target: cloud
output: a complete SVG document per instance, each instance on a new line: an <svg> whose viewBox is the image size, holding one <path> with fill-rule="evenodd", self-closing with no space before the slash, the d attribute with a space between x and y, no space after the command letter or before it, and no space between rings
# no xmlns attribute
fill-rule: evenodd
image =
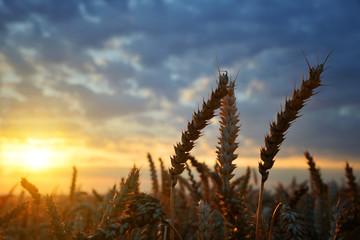
<svg viewBox="0 0 360 240"><path fill-rule="evenodd" d="M101 135L105 146L116 146L123 140L120 128L127 120L133 124L125 125L144 138L156 138L160 128L166 129L169 133L161 135L162 139L177 139L191 117L192 112L211 91L211 87L215 87L216 67L216 55L221 69L228 69L233 77L239 72L236 90L242 125L241 136L248 149L258 149L263 143L263 138L268 129L268 121L274 120L286 95L291 96L295 81L298 87L303 76L307 74L307 64L301 53L302 49L311 63L316 63L316 56L322 61L332 49L336 49L328 60L324 78L325 85L301 112L305 115L290 129L287 140L289 149L318 148L325 154L332 153L355 156L360 154L356 145L359 126L360 99L358 92L360 72L359 67L360 49L358 45L360 21L357 15L360 9L360 2L312 1L294 2L274 1L270 4L258 1L134 1L93 0L89 1L28 1L19 2L13 1L0 1L0 49L2 100L7 109L17 109L25 120L29 109L41 109L48 119L61 115L70 128L80 135L86 133L90 138ZM2 119L15 122L15 115L3 114ZM206 134L204 146L213 142ZM312 137L317 130L323 139ZM119 121L118 129L112 130L115 121ZM88 140L89 145L95 145L93 140ZM340 144L338 138L344 139Z"/></svg>

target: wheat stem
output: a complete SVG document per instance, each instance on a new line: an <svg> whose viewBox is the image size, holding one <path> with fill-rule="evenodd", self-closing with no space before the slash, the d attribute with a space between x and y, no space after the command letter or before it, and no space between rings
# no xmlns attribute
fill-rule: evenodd
<svg viewBox="0 0 360 240"><path fill-rule="evenodd" d="M272 235L275 224L275 221L276 215L278 211L278 210L283 204L281 201L276 207L274 211L273 210L273 214L272 216L270 228L269 233L269 238L267 239L271 240L272 239Z"/></svg>

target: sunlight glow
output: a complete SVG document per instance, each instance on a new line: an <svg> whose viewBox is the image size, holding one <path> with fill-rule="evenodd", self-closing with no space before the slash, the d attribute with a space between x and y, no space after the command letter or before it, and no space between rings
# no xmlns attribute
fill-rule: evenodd
<svg viewBox="0 0 360 240"><path fill-rule="evenodd" d="M69 157L69 153L66 153L63 149L58 146L62 143L57 139L34 139L30 138L25 141L2 142L2 163L4 167L5 165L7 170L15 169L18 171L26 171L24 172L33 171L47 170L50 168L62 166L66 161Z"/></svg>
<svg viewBox="0 0 360 240"><path fill-rule="evenodd" d="M49 164L51 162L49 162L53 155L51 151L47 149L36 148L32 148L20 154L21 157L25 165L31 168L32 169L37 169L46 168Z"/></svg>

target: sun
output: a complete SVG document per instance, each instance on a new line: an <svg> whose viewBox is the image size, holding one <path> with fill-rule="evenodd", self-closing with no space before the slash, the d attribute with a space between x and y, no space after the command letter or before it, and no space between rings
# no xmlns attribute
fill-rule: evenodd
<svg viewBox="0 0 360 240"><path fill-rule="evenodd" d="M50 160L52 157L52 152L46 149L36 148L31 148L26 151L23 152L21 157L24 162L25 165L33 170L36 170L45 168L49 166Z"/></svg>
<svg viewBox="0 0 360 240"><path fill-rule="evenodd" d="M7 141L0 138L0 160L0 164L5 167L4 169L9 172L13 171L18 172L43 172L53 170L59 167L63 167L68 164L69 159L72 157L72 151L69 150L66 140L62 139L48 138L50 139L37 139L29 138L23 141L16 140Z"/></svg>

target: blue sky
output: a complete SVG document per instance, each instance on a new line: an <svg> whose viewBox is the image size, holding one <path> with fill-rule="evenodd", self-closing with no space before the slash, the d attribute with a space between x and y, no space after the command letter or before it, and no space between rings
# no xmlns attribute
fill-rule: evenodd
<svg viewBox="0 0 360 240"><path fill-rule="evenodd" d="M303 116L292 125L276 162L293 157L301 158L304 151L308 150L325 162L342 163L346 160L358 167L360 163L360 17L360 1L244 1L217 0L197 1L173 1L169 0L139 1L90 0L78 1L72 0L56 1L28 0L18 1L0 0L0 65L1 97L1 137L4 142L21 141L28 138L56 138L67 139L66 147L76 146L80 141L85 159L76 158L82 162L101 161L111 165L119 155L128 165L138 161L145 164L147 151L158 157L168 158L173 152L172 144L180 140L180 135L192 113L215 85L217 57L221 68L230 72L233 77L238 73L236 84L236 97L242 125L239 135L239 159L257 159L270 121L274 119L285 99L307 74L308 68L302 50L312 65L316 64L317 56L321 62L333 50L323 77L324 85L303 110ZM208 127L194 152L201 160L216 161L208 158L210 150L214 156L218 133L218 126L214 120L214 125ZM253 163L244 162L238 165L257 165Z"/></svg>

